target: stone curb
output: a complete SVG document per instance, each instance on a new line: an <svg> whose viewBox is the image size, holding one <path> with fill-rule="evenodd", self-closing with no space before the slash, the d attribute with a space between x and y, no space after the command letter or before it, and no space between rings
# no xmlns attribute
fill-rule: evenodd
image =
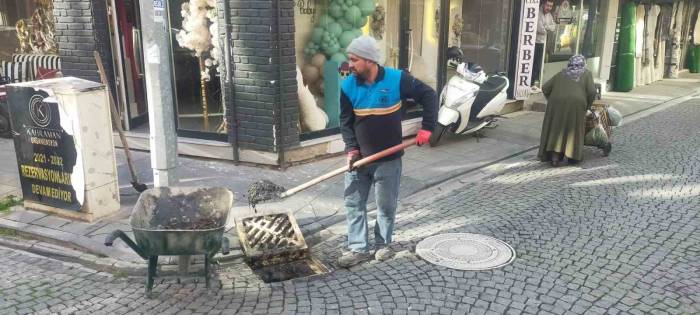
<svg viewBox="0 0 700 315"><path fill-rule="evenodd" d="M74 247L79 248L85 252L102 257L108 257L120 261L135 263L142 260L134 254L118 248L108 247L94 240L87 237L65 232L36 225L19 222L0 218L0 227L15 230L20 235L36 238L43 241L54 243L61 246Z"/></svg>
<svg viewBox="0 0 700 315"><path fill-rule="evenodd" d="M0 245L11 248L25 251L42 256L53 258L58 260L80 264L96 270L112 273L125 273L130 276L143 276L147 270L145 262L141 264L130 262L121 261L108 257L101 257L80 251L75 249L54 244L32 239L23 239L11 237L0 237ZM17 231L19 235L28 234Z"/></svg>

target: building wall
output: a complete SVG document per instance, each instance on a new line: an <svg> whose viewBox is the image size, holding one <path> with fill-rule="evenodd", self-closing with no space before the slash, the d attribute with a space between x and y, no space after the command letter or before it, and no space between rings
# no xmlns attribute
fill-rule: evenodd
<svg viewBox="0 0 700 315"><path fill-rule="evenodd" d="M295 49L294 40L294 2L290 0L271 1L267 0L228 0L230 26L232 62L229 68L233 74L232 84L226 85L227 105L231 113L235 112L235 122L237 134L239 148L268 151L277 151L281 142L285 148L297 146L299 142L299 106L297 93ZM281 131L283 141L279 141L275 133L278 127L277 120L280 116L279 103L281 99L284 108L282 117L284 124ZM282 56L280 61L277 45L277 4L280 4L280 23L279 27L280 45ZM280 82L283 90L280 96Z"/></svg>
<svg viewBox="0 0 700 315"><path fill-rule="evenodd" d="M115 91L114 86L111 49L109 35L106 1L102 0L53 0L56 32L55 36L61 58L62 71L65 76L73 76L100 83L100 79L93 52L98 50L105 66L106 77L110 79L110 91Z"/></svg>
<svg viewBox="0 0 700 315"><path fill-rule="evenodd" d="M251 0L219 0L218 9L228 8L228 28L220 27L221 36L225 31L230 33L230 63L227 68L231 73L231 81L225 82L225 72L222 68L222 87L227 113L229 141L237 141L238 148L276 152L282 142L287 149L299 145L299 108L297 92L293 10L295 3L291 0L267 1ZM107 16L106 0L54 0L54 14L56 18L56 36L64 74L99 82L99 76L93 54L94 49L99 51L105 64L107 77L113 82L113 70L110 62L112 58ZM277 7L280 3L280 46L282 55L280 60L278 46ZM280 113L284 122L281 132L282 141L278 140L278 120ZM224 17L220 17L220 24L225 26ZM280 100L285 110L280 111Z"/></svg>

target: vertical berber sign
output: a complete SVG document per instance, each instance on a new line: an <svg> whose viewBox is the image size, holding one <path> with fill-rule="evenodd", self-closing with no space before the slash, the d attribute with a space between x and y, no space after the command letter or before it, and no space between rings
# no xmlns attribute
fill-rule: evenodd
<svg viewBox="0 0 700 315"><path fill-rule="evenodd" d="M529 97L531 90L530 80L531 81L535 47L535 40L536 34L540 0L522 0L521 7L521 14L518 43L517 49L518 53L514 94L515 98L519 100L526 99Z"/></svg>

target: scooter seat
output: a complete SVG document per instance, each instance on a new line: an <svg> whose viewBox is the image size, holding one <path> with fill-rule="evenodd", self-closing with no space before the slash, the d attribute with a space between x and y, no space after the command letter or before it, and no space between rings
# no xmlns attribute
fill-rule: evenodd
<svg viewBox="0 0 700 315"><path fill-rule="evenodd" d="M507 79L497 76L488 77L486 81L480 85L480 88L472 105L470 112L470 120L474 120L476 117L491 100L496 97L507 84Z"/></svg>
<svg viewBox="0 0 700 315"><path fill-rule="evenodd" d="M496 94L502 90L506 85L507 83L506 79L503 78L498 76L492 76L487 78L487 79L484 83L480 85L480 94L481 92L488 93L495 92Z"/></svg>

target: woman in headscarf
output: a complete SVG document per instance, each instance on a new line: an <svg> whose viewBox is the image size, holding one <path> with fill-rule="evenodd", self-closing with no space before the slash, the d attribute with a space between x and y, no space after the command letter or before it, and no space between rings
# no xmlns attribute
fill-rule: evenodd
<svg viewBox="0 0 700 315"><path fill-rule="evenodd" d="M570 58L567 67L544 84L542 90L548 102L542 127L538 157L542 162L549 162L554 166L559 166L565 157L570 164L578 163L582 158L582 151L585 133L585 117L587 111L593 103L596 93L591 72L587 70L585 57L581 55L576 55Z"/></svg>

